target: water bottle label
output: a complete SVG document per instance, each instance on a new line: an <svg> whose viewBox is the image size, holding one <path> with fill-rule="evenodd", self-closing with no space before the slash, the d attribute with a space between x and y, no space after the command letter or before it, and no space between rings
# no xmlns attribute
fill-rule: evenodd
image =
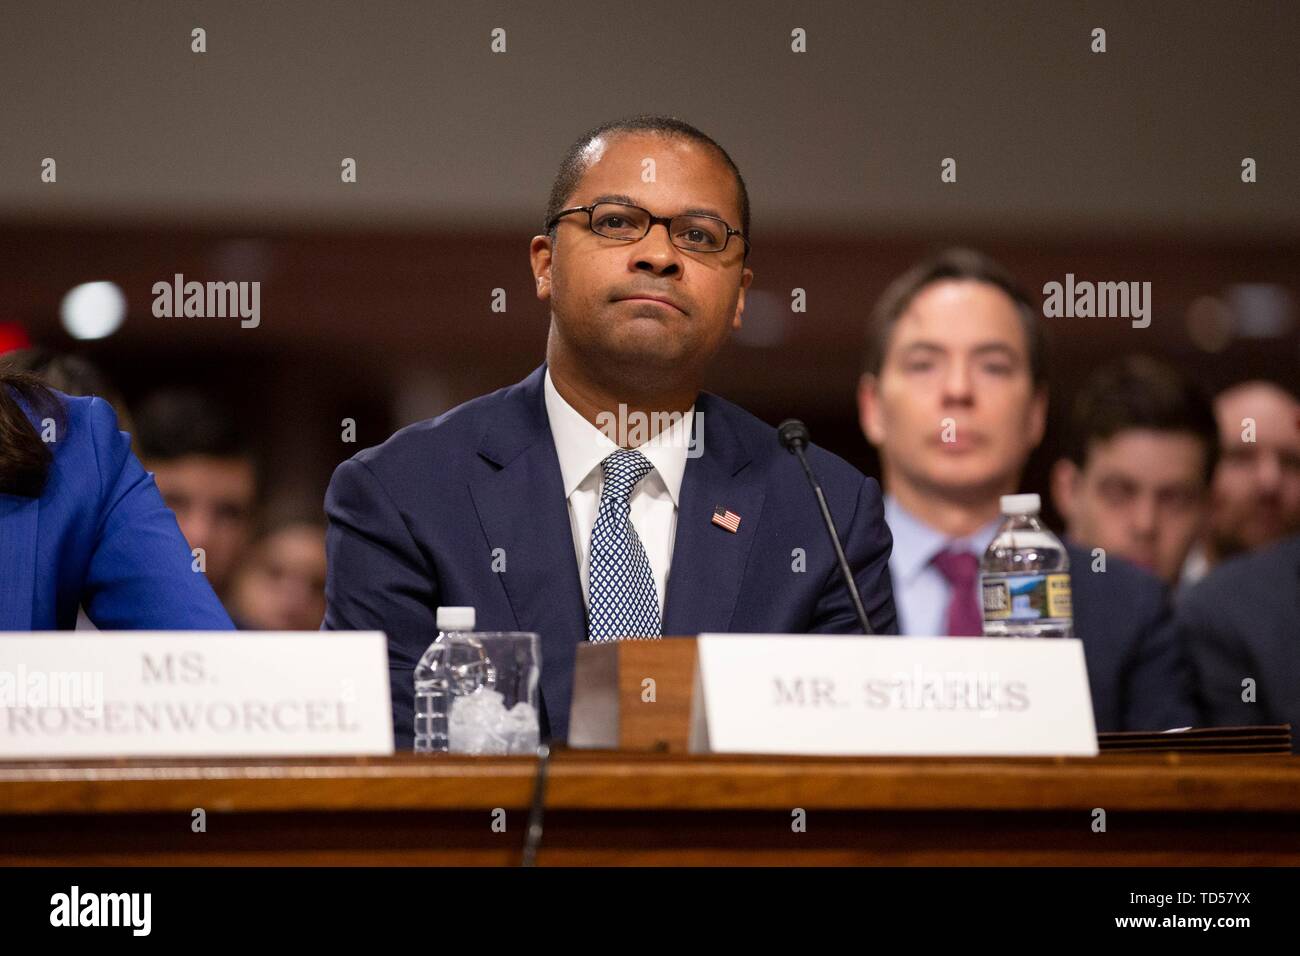
<svg viewBox="0 0 1300 956"><path fill-rule="evenodd" d="M1068 573L1041 574L1037 573L1014 574L988 573L982 576L983 617L987 621L994 620L1014 622L1072 618L1071 591Z"/></svg>

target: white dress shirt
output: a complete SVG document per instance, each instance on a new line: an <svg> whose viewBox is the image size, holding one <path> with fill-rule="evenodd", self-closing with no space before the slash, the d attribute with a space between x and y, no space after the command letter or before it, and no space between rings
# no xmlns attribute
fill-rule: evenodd
<svg viewBox="0 0 1300 956"><path fill-rule="evenodd" d="M935 555L946 549L969 550L981 559L1002 521L1001 516L967 537L951 538L932 528L908 512L891 496L886 496L884 504L885 518L893 537L893 547L890 558L890 568L900 636L945 636L947 611L952 589L940 571L930 563ZM977 574L974 587L980 587Z"/></svg>
<svg viewBox="0 0 1300 956"><path fill-rule="evenodd" d="M589 604L589 569L591 537L597 515L603 482L602 461L621 447L567 403L555 388L548 368L544 382L545 405L559 461L584 600ZM694 406L657 436L637 447L653 467L629 495L630 519L644 547L653 574L662 622L675 535L678 501L684 472Z"/></svg>

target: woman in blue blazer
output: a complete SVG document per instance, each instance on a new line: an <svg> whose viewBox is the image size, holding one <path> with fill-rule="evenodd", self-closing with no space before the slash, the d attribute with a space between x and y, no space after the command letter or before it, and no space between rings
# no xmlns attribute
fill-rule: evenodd
<svg viewBox="0 0 1300 956"><path fill-rule="evenodd" d="M35 376L0 366L0 631L68 629L74 627L80 606L99 629L233 629L233 624L201 572L193 571L190 549L152 479L132 452L128 435L118 430L112 407L102 399L70 397L48 389Z"/></svg>

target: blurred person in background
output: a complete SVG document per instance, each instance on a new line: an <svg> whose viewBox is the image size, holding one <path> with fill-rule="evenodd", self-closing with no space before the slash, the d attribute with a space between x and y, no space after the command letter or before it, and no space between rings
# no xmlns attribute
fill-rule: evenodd
<svg viewBox="0 0 1300 956"><path fill-rule="evenodd" d="M14 350L5 354L4 359L12 368L28 371L36 375L49 387L70 396L101 397L112 406L117 418L118 427L132 437L134 451L139 452L134 440L135 431L133 419L121 394L104 373L91 361L75 354L62 353L39 347Z"/></svg>
<svg viewBox="0 0 1300 956"><path fill-rule="evenodd" d="M1026 461L1044 435L1047 402L1045 334L1035 306L1000 265L975 250L952 249L917 264L897 278L882 295L871 317L865 370L859 385L859 420L865 436L881 453L886 514L894 543L890 564L901 634L919 636L976 636L983 634L978 565L1002 520L1000 496L1017 492ZM1107 562L1105 573L1094 573L1090 554L1067 540L1075 635L1083 644L1098 731L1169 729L1196 723L1186 665L1162 586L1156 578L1117 558Z"/></svg>
<svg viewBox="0 0 1300 956"><path fill-rule="evenodd" d="M1053 498L1071 539L1088 549L1101 548L1158 575L1168 586L1176 585L1190 549L1204 532L1209 518L1210 486L1218 454L1218 429L1210 400L1185 376L1170 366L1143 356L1124 356L1094 371L1074 400L1065 456L1055 463L1051 477Z"/></svg>
<svg viewBox="0 0 1300 956"><path fill-rule="evenodd" d="M1214 725L1300 724L1300 527L1300 400L1277 384L1255 380L1223 390L1215 401L1222 457L1214 475L1212 527L1202 553L1189 559L1189 569L1199 580L1179 597L1180 626L1189 650L1202 710ZM1293 735L1293 748L1300 752L1300 735Z"/></svg>
<svg viewBox="0 0 1300 956"><path fill-rule="evenodd" d="M231 629L232 623L203 576L193 571L188 546L152 479L132 452L128 436L118 429L113 408L101 398L65 396L48 388L35 374L10 367L0 358L0 631L70 629L75 625L80 607L100 629Z"/></svg>
<svg viewBox="0 0 1300 956"><path fill-rule="evenodd" d="M1213 479L1211 525L1202 547L1194 551L1183 574L1190 583L1202 577L1208 569L1230 557L1265 548L1300 531L1300 399L1277 384L1254 379L1221 391L1215 401L1221 455Z"/></svg>
<svg viewBox="0 0 1300 956"><path fill-rule="evenodd" d="M1294 732L1300 725L1300 534L1265 548L1244 552L1219 564L1181 597L1178 606L1181 633L1188 647L1201 709L1211 726L1291 725L1293 750L1300 753L1300 735Z"/></svg>
<svg viewBox="0 0 1300 956"><path fill-rule="evenodd" d="M240 433L230 410L212 397L189 389L157 392L139 404L136 415L139 444L145 467L152 472L167 505L171 508L191 548L202 549L202 563L209 582L223 602L228 601L232 578L250 543L257 496L257 475L253 455Z"/></svg>
<svg viewBox="0 0 1300 956"><path fill-rule="evenodd" d="M326 573L325 528L323 520L301 517L285 517L274 522L259 537L234 573L230 594L230 611L245 629L293 631L318 630L324 618Z"/></svg>

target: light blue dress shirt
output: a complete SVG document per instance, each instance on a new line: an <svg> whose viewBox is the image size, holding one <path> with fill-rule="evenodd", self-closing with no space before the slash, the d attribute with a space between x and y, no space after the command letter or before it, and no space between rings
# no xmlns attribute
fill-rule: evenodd
<svg viewBox="0 0 1300 956"><path fill-rule="evenodd" d="M893 496L886 495L884 502L885 519L894 538L890 566L900 636L944 636L946 631L946 614L952 591L944 577L930 562L937 553L950 548L968 550L981 557L994 537L1002 519L998 518L966 537L951 538L927 525L904 509ZM975 587L980 587L977 577Z"/></svg>

